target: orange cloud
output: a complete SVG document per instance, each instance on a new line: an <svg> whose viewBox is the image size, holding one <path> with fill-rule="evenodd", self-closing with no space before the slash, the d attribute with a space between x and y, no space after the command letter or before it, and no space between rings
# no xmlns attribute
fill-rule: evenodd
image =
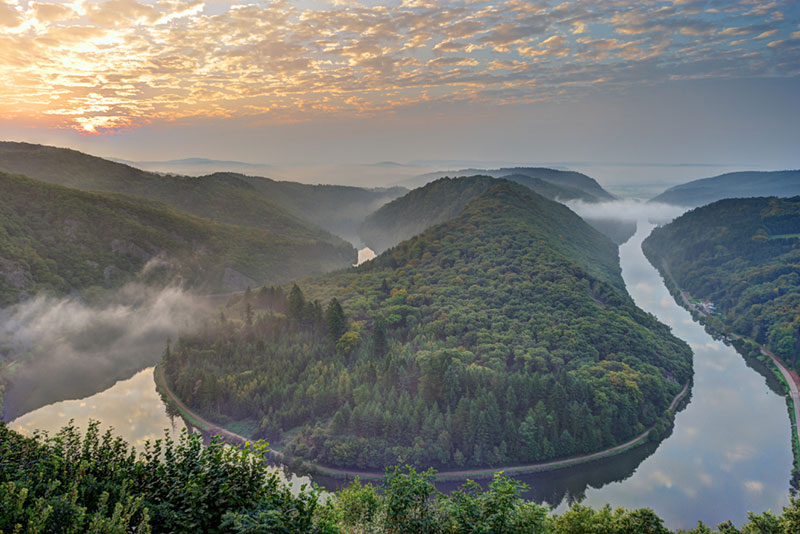
<svg viewBox="0 0 800 534"><path fill-rule="evenodd" d="M485 0L406 1L395 7L367 5L356 0L315 3L312 10L286 0L248 0L208 3L198 0L75 0L71 2L40 2L28 0L0 0L0 117L73 129L89 134L113 132L155 122L189 120L193 117L251 117L257 122L305 120L321 114L386 114L420 102L473 101L498 105L561 97L565 92L605 83L651 83L654 76L713 76L715 63L728 76L733 65L750 75L764 66L763 53L796 55L797 29L775 18L777 4L750 9L699 10L695 2L642 1L633 9L617 0L589 0L552 4L511 0L502 4ZM688 74L670 50L704 62L704 71ZM734 59L728 37L756 35L742 44L741 54Z"/></svg>

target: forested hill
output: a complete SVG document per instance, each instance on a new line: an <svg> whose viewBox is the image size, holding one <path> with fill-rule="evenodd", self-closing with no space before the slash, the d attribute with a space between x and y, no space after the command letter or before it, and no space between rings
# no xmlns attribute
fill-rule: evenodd
<svg viewBox="0 0 800 534"><path fill-rule="evenodd" d="M716 307L715 317L738 335L753 338L760 344L765 344L791 367L800 371L800 196L786 199L768 198L733 199L724 200L690 211L664 227L658 228L644 241L643 248L651 262L695 298L710 300Z"/></svg>
<svg viewBox="0 0 800 534"><path fill-rule="evenodd" d="M386 204L366 218L359 229L359 236L366 246L379 253L422 232L426 229L456 216L467 203L486 190L497 181L485 175L459 178L442 178L422 187L413 190L404 196Z"/></svg>
<svg viewBox="0 0 800 534"><path fill-rule="evenodd" d="M355 250L308 238L290 238L265 230L217 223L181 212L163 204L121 195L80 191L0 172L0 303L6 304L45 289L59 293L89 287L114 287L141 274L150 280L165 281L177 276L189 285L211 291L234 290L265 283L280 283L305 273L322 272L346 266L355 259Z"/></svg>
<svg viewBox="0 0 800 534"><path fill-rule="evenodd" d="M669 425L664 412L692 374L690 349L652 316L638 309L621 286L616 247L568 209L513 183L502 182L471 200L455 218L433 227L360 267L301 282L288 293L266 288L243 297L236 312L203 331L183 337L165 359L168 382L182 400L216 422L249 421L254 434L283 444L289 454L329 465L379 469L400 460L449 467L523 464L599 450L628 440L655 424L654 439Z"/></svg>
<svg viewBox="0 0 800 534"><path fill-rule="evenodd" d="M359 231L359 236L364 243L378 253L390 248L436 224L443 222L457 215L468 202L492 186L498 183L498 179L483 175L455 178L441 178L432 182L386 204L365 219ZM552 200L565 200L564 196L559 196L566 188L522 175L514 175L501 179L521 184L541 195ZM574 195L566 195L566 198L586 200L589 195L573 188ZM592 224L598 224L598 221L588 221ZM596 201L596 197L591 197L592 201Z"/></svg>
<svg viewBox="0 0 800 534"><path fill-rule="evenodd" d="M388 202L407 193L407 189L400 187L378 188L365 188L348 186L319 184L313 185L284 181L277 181L266 178L238 175L234 175L250 184L259 193L294 214L350 241L357 236L359 226L367 216ZM211 176L222 176L221 172Z"/></svg>
<svg viewBox="0 0 800 534"><path fill-rule="evenodd" d="M735 172L693 181L673 187L655 197L651 201L691 207L696 207L727 198L768 197L766 196L787 197L800 195L800 170L788 170L769 172Z"/></svg>
<svg viewBox="0 0 800 534"><path fill-rule="evenodd" d="M456 171L442 171L421 175L406 181L402 185L409 187L419 187L441 178L449 176L465 176L482 175L497 178L503 178L520 183L529 187L547 198L565 200L579 199L587 201L600 201L613 200L614 196L604 190L596 180L584 174L578 172L539 167L514 167L495 169L467 169ZM545 187L541 182L550 184L550 188Z"/></svg>
<svg viewBox="0 0 800 534"><path fill-rule="evenodd" d="M231 173L216 173L208 176L191 177L151 173L126 165L67 149L22 143L0 142L0 171L22 174L40 180L82 190L107 191L134 195L166 203L198 216L232 224L257 227L290 237L319 239L347 249L350 245L328 232L354 233L361 219L384 203L405 192L402 188L381 189L312 185L277 181Z"/></svg>

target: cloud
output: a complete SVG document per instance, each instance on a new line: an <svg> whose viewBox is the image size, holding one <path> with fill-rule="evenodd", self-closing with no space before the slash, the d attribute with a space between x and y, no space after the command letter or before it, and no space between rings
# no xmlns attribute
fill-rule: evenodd
<svg viewBox="0 0 800 534"><path fill-rule="evenodd" d="M646 221L659 224L665 224L684 213L686 208L668 204L629 199L606 202L590 203L579 200L569 201L565 204L582 217L588 219L609 220L617 220L631 222Z"/></svg>
<svg viewBox="0 0 800 534"><path fill-rule="evenodd" d="M175 287L158 289L131 282L105 301L98 304L89 304L76 297L56 298L42 295L0 311L0 346L11 353L11 360L19 358L27 362L14 373L14 379L5 396L6 416L11 417L57 400L82 397L109 386L117 379L122 379L159 360L168 338L175 340L179 334L205 320L212 308L208 301Z"/></svg>
<svg viewBox="0 0 800 534"><path fill-rule="evenodd" d="M648 0L631 5L620 1L545 2L458 0L453 2L413 1L383 5L355 1L302 4L286 1L213 2L160 0L107 0L67 3L0 0L0 115L9 119L73 129L89 134L115 132L146 124L219 117L249 119L258 124L307 121L321 114L363 116L390 113L402 107L449 102L482 103L492 105L560 99L605 86L615 92L627 86L681 78L798 75L796 7L777 3L742 7L719 2ZM730 38L745 38L732 49Z"/></svg>

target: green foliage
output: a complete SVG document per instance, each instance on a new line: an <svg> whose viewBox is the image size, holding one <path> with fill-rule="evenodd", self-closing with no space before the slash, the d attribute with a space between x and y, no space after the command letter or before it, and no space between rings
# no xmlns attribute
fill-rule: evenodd
<svg viewBox="0 0 800 534"><path fill-rule="evenodd" d="M328 529L317 529L314 516L318 500L316 490L302 491L295 497L263 459L264 447L258 443L241 451L216 440L204 447L200 436L183 433L178 441L163 439L150 443L139 457L127 444L109 432L100 436L95 422L82 438L71 425L52 437L24 438L0 423L0 532L116 533L279 532L332 532Z"/></svg>
<svg viewBox="0 0 800 534"><path fill-rule="evenodd" d="M422 468L525 464L601 450L628 440L670 415L664 411L691 376L691 351L650 315L639 310L622 288L615 246L569 210L513 184L501 183L474 200L453 220L434 227L363 266L293 286L288 297L253 301L253 327L230 323L184 335L166 361L167 381L181 400L210 419L263 421L261 436L281 444L290 455L328 465L378 469L402 462ZM320 302L333 311L340 303L347 331L335 340L325 323Z"/></svg>
<svg viewBox="0 0 800 534"><path fill-rule="evenodd" d="M346 327L344 312L338 300L333 298L326 309L325 316L326 329L331 339L338 340L345 333Z"/></svg>
<svg viewBox="0 0 800 534"><path fill-rule="evenodd" d="M197 216L233 225L254 227L282 236L323 242L354 257L351 246L318 226L322 224L329 228L347 223L354 228L347 216L336 218L337 212L364 217L371 206L401 194L403 190L369 190L353 187L308 185L229 173L220 173L199 177L156 174L68 149L22 143L0 142L0 170L23 175L39 180L81 190L120 193L167 204Z"/></svg>
<svg viewBox="0 0 800 534"><path fill-rule="evenodd" d="M263 458L264 446L258 443L239 450L214 439L204 448L198 435L183 434L177 442L167 439L154 441L138 456L125 442L108 432L101 437L94 422L83 437L70 425L53 437L23 437L0 423L0 534L80 534L221 533L258 534L447 534L669 534L661 519L649 509L632 510L604 508L596 510L576 504L561 515L551 514L547 507L519 498L526 486L498 472L485 490L471 480L449 496L438 492L432 484L433 470L420 473L410 466L389 468L381 490L358 480L328 497L322 505L320 491L303 487L295 495ZM741 532L728 522L713 531L701 523L686 534L796 534L800 529L800 498L793 496L781 515L751 513Z"/></svg>
<svg viewBox="0 0 800 534"><path fill-rule="evenodd" d="M403 241L421 233L428 228L456 216L470 201L493 185L497 181L487 176L474 176L459 179L442 178L423 187L415 189L407 194L384 205L365 219L359 230L359 235L366 245L378 253L394 246Z"/></svg>
<svg viewBox="0 0 800 534"><path fill-rule="evenodd" d="M336 508L340 513L340 523L346 528L360 528L365 529L376 521L382 500L375 487L370 484L362 485L357 476L351 483L337 492L335 499Z"/></svg>
<svg viewBox="0 0 800 534"><path fill-rule="evenodd" d="M165 281L178 276L190 285L212 291L241 289L242 283L234 275L260 283L284 282L301 273L317 272L345 266L352 260L353 250L299 235L288 237L264 230L222 224L179 212L167 206L128 197L79 191L35 181L24 177L0 173L0 281L0 305L43 290L66 294L73 288L114 287L138 275L148 282Z"/></svg>
<svg viewBox="0 0 800 534"><path fill-rule="evenodd" d="M762 198L724 200L686 213L668 225L655 229L643 244L643 249L654 265L693 295L714 302L717 311L710 320L719 321L735 333L766 345L791 368L800 369L800 239L793 237L769 239L773 235L791 235L800 232L800 196L788 199Z"/></svg>
<svg viewBox="0 0 800 534"><path fill-rule="evenodd" d="M430 469L423 473L417 473L413 467L406 466L388 469L383 497L385 510L385 517L384 521L385 531L390 534L431 534L439 531L439 523L436 516L436 504L434 498L437 492L433 483L434 470Z"/></svg>
<svg viewBox="0 0 800 534"><path fill-rule="evenodd" d="M520 499L519 495L527 489L526 485L497 473L485 492L476 482L470 481L447 497L442 497L442 506L446 511L448 516L446 531L461 534L543 534L550 531L551 521L547 514L547 508Z"/></svg>
<svg viewBox="0 0 800 534"><path fill-rule="evenodd" d="M591 202L598 201L596 197L579 189L555 184L545 180L521 174L511 174L500 180L483 175L455 178L444 177L432 182L386 204L366 218L359 229L359 235L366 245L379 253L436 225L457 216L467 204L490 188L502 182L512 182L520 184L519 190L523 191L527 188L548 199L559 200L579 199Z"/></svg>

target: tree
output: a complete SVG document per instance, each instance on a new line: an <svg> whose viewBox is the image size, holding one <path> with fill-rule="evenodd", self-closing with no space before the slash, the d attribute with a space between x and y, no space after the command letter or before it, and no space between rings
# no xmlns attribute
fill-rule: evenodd
<svg viewBox="0 0 800 534"><path fill-rule="evenodd" d="M388 349L388 343L387 341L384 323L379 321L375 325L373 330L372 345L372 354L374 358L379 358L385 355Z"/></svg>
<svg viewBox="0 0 800 534"><path fill-rule="evenodd" d="M305 299L301 290L297 284L294 284L290 292L288 303L288 314L290 319L297 323L302 322L305 308Z"/></svg>
<svg viewBox="0 0 800 534"><path fill-rule="evenodd" d="M335 297L329 303L325 311L324 320L329 337L336 343L346 330L346 321L344 312L339 302Z"/></svg>
<svg viewBox="0 0 800 534"><path fill-rule="evenodd" d="M245 324L250 328L253 324L253 312L251 304L247 302L245 310Z"/></svg>
<svg viewBox="0 0 800 534"><path fill-rule="evenodd" d="M390 534L424 534L433 533L439 530L435 513L435 497L438 493L433 483L433 479L435 472L431 469L420 474L412 467L407 465L401 468L397 467L387 469L383 499L385 504L385 529Z"/></svg>

